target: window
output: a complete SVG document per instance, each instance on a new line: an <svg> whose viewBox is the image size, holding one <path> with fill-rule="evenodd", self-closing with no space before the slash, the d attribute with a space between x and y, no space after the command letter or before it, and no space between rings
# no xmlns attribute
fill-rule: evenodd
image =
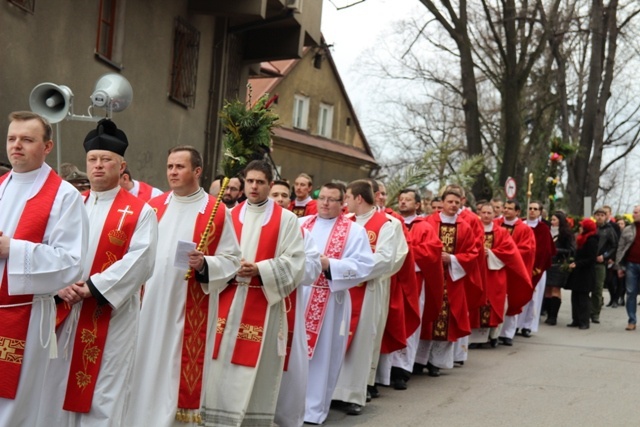
<svg viewBox="0 0 640 427"><path fill-rule="evenodd" d="M199 48L200 32L185 20L179 17L175 21L174 28L173 57L170 92L169 98L187 108L195 108L195 102Z"/></svg>
<svg viewBox="0 0 640 427"><path fill-rule="evenodd" d="M100 0L96 47L95 53L98 58L119 69L123 69L122 62L122 52L124 29L124 10L125 0Z"/></svg>
<svg viewBox="0 0 640 427"><path fill-rule="evenodd" d="M333 110L333 106L328 104L320 103L319 109L318 126L318 134L324 137L328 138L332 138L332 128Z"/></svg>
<svg viewBox="0 0 640 427"><path fill-rule="evenodd" d="M295 94L294 97L294 106L293 123L293 127L305 130L307 130L308 126L309 104L309 98L305 96Z"/></svg>
<svg viewBox="0 0 640 427"><path fill-rule="evenodd" d="M33 14L35 9L35 0L9 0L9 2L29 13Z"/></svg>

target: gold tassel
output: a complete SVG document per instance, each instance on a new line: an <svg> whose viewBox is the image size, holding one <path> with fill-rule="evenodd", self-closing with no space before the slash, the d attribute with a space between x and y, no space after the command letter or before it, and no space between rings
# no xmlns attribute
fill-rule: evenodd
<svg viewBox="0 0 640 427"><path fill-rule="evenodd" d="M185 409L178 409L176 413L175 419L180 422L187 423L191 423L202 424L202 415L200 411Z"/></svg>

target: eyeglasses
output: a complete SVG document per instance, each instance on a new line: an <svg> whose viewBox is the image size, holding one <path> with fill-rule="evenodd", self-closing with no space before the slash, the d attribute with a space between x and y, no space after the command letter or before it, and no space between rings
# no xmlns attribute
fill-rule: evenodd
<svg viewBox="0 0 640 427"><path fill-rule="evenodd" d="M531 210L536 211L540 209L536 207L530 207L528 208L531 212Z"/></svg>
<svg viewBox="0 0 640 427"><path fill-rule="evenodd" d="M240 191L240 189L235 187L231 187L230 186L226 187L226 191L227 190L231 192L236 192Z"/></svg>
<svg viewBox="0 0 640 427"><path fill-rule="evenodd" d="M342 199L338 199L330 197L318 197L317 201L321 203L324 203L325 201L329 203L342 202Z"/></svg>

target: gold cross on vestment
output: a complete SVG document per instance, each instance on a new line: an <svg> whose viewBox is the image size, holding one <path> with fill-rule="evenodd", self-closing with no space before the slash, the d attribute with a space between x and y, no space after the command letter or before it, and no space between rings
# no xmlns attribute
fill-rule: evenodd
<svg viewBox="0 0 640 427"><path fill-rule="evenodd" d="M122 216L119 222L117 230L120 231L127 215L133 215L134 212L129 210L130 206L131 205L127 205L124 210L122 209L120 209L116 212L121 213L122 213Z"/></svg>
<svg viewBox="0 0 640 427"><path fill-rule="evenodd" d="M15 354L16 350L14 347L11 347L11 340L7 338L0 338L0 360L5 360L8 358L9 354Z"/></svg>

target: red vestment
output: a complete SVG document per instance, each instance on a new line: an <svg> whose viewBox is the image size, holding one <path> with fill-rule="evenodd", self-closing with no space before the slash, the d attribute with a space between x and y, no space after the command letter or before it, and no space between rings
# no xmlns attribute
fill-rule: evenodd
<svg viewBox="0 0 640 427"><path fill-rule="evenodd" d="M519 251L525 266L526 270L532 279L535 258L536 244L533 232L528 225L518 218L512 226L504 224L504 218L494 220L494 224L504 228L510 233ZM524 302L518 301L518 296L509 296L509 306L506 314L512 316L520 313L523 307L531 298ZM514 306L510 306L513 302Z"/></svg>
<svg viewBox="0 0 640 427"><path fill-rule="evenodd" d="M296 206L296 201L292 200L289 205L288 210L292 211L298 218L302 217L317 214L317 201L312 199L306 205L302 206Z"/></svg>
<svg viewBox="0 0 640 427"><path fill-rule="evenodd" d="M533 266L533 274L532 281L535 286L540 279L543 273L551 267L553 257L556 253L556 247L552 237L548 225L541 221L540 220L537 226L531 228L535 237L536 247L535 254L535 258Z"/></svg>
<svg viewBox="0 0 640 427"><path fill-rule="evenodd" d="M443 297L443 303L438 316L432 327L423 329L421 333L421 339L453 342L472 333L469 321L469 312L466 294L479 295L481 292L481 277L477 262L478 255L477 239L468 223L460 217L456 218L455 224L442 223L440 214L436 214L427 218L427 222L436 230L443 244L443 251L455 256L458 262L465 272L465 276L455 281L450 276L448 266L445 270L445 285ZM447 241L443 241L443 229L447 234ZM470 292L466 290L474 288L478 288Z"/></svg>

